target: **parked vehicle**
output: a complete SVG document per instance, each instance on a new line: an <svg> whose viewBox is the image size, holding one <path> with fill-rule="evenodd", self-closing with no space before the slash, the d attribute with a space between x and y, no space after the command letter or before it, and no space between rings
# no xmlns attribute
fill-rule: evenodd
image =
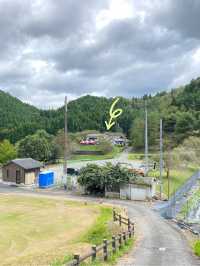
<svg viewBox="0 0 200 266"><path fill-rule="evenodd" d="M94 140L91 140L87 139L85 140L81 140L80 143L82 145L95 145L98 143Z"/></svg>
<svg viewBox="0 0 200 266"><path fill-rule="evenodd" d="M79 175L79 170L75 168L67 168L67 174L72 175Z"/></svg>
<svg viewBox="0 0 200 266"><path fill-rule="evenodd" d="M114 140L113 144L116 145L121 146L125 146L126 144L126 143L125 139L121 138L118 138L114 139Z"/></svg>

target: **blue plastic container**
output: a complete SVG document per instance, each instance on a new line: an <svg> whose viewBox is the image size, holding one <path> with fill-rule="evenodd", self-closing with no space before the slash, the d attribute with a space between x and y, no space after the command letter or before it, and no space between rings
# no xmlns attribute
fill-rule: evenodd
<svg viewBox="0 0 200 266"><path fill-rule="evenodd" d="M53 185L54 183L54 172L52 171L44 171L46 172L41 172L39 175L39 187L42 188L47 188Z"/></svg>

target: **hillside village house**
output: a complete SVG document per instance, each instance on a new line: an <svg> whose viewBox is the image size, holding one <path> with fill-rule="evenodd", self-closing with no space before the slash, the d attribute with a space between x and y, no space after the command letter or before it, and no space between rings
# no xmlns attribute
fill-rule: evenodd
<svg viewBox="0 0 200 266"><path fill-rule="evenodd" d="M2 178L4 182L10 182L18 184L22 184L29 185L36 184L38 180L38 176L40 172L40 168L44 165L42 163L31 158L25 158L21 159L18 159L12 160L2 167Z"/></svg>

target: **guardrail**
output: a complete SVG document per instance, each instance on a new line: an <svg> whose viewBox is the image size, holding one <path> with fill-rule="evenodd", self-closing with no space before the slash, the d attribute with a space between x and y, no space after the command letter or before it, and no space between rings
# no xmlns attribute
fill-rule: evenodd
<svg viewBox="0 0 200 266"><path fill-rule="evenodd" d="M200 233L197 231L196 231L192 228L191 227L191 226L184 222L185 221L174 219L171 220L176 223L180 228L183 228L189 231L193 234L200 237Z"/></svg>
<svg viewBox="0 0 200 266"><path fill-rule="evenodd" d="M118 221L120 226L122 226L122 224L127 225L127 231L124 231L116 236L117 235L113 235L111 240L104 239L102 244L98 246L94 245L91 247L91 251L81 257L79 254L74 254L74 256L73 260L67 263L66 266L76 266L88 259L91 258L92 261L95 261L99 252L103 251L103 260L107 262L109 255L117 253L117 249L121 249L123 245L125 245L126 244L128 239L130 239L134 236L135 226L134 228L134 223L128 218L124 217L120 214L117 213L115 209L113 209L113 220L114 222ZM111 251L109 251L109 247L111 247Z"/></svg>

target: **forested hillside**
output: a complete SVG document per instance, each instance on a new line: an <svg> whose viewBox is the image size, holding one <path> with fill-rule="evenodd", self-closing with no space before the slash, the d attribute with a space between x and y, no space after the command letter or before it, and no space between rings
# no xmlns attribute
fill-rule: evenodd
<svg viewBox="0 0 200 266"><path fill-rule="evenodd" d="M42 123L40 116L40 111L36 108L27 104L23 103L18 99L0 90L0 139L2 139L6 138L14 142L28 134L34 133L35 130L39 127L43 126Z"/></svg>
<svg viewBox="0 0 200 266"><path fill-rule="evenodd" d="M183 87L166 92L159 93L154 96L149 95L139 98L126 99L121 97L118 106L124 110L118 120L118 124L111 130L118 131L122 131L128 135L136 148L143 147L144 131L144 101L147 100L148 109L149 131L149 139L150 145L157 145L157 141L159 136L159 118L163 118L164 135L169 139L173 139L174 144L181 142L186 137L192 135L199 135L200 125L200 78L192 81L190 84ZM34 133L38 129L44 129L49 133L55 135L59 129L64 128L64 107L54 110L40 110L30 105L23 103L16 98L0 90L0 140L7 139L14 143L27 135ZM91 129L105 131L105 126L104 121L107 120L109 110L112 100L104 97L85 96L73 101L68 104L68 127L70 132L74 132Z"/></svg>

